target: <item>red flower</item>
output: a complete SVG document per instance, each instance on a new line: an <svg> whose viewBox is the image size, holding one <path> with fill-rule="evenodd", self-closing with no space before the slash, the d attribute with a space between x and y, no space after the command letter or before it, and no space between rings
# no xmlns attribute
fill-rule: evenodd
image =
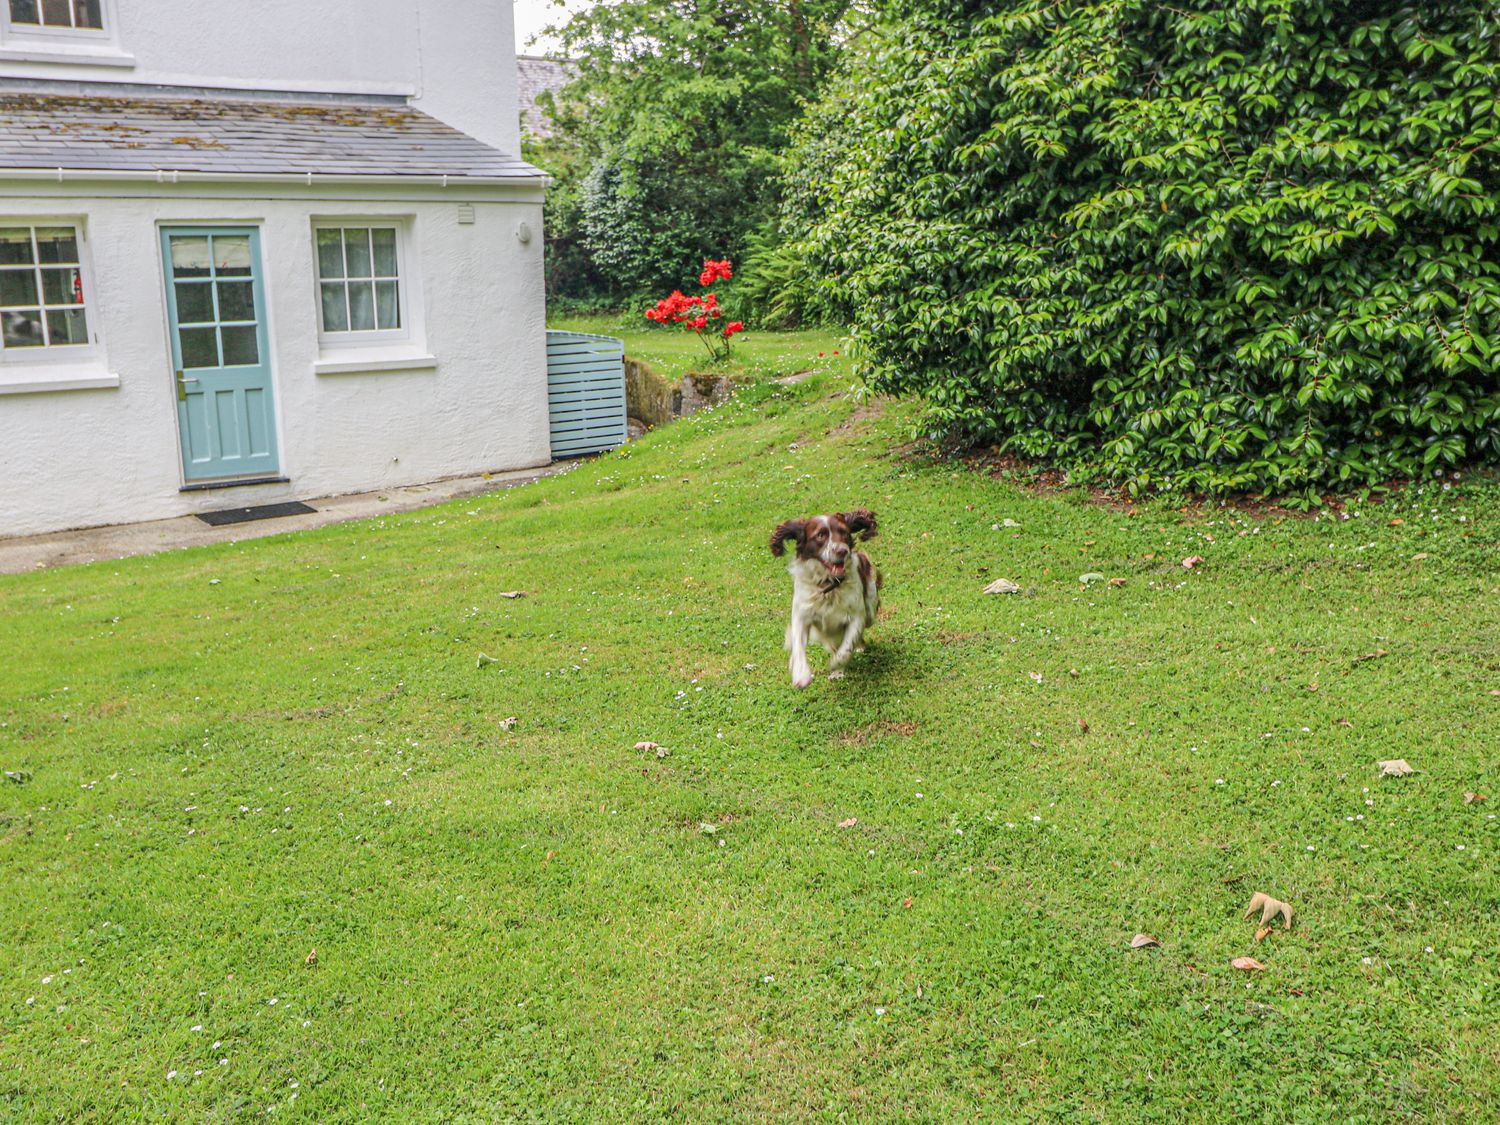
<svg viewBox="0 0 1500 1125"><path fill-rule="evenodd" d="M699 277L700 283L705 286L712 284L716 279L730 280L732 276L732 262L728 259L718 260L706 259Z"/></svg>
<svg viewBox="0 0 1500 1125"><path fill-rule="evenodd" d="M727 338L731 337L737 333L743 331L744 327L743 322L737 321L731 321L725 327L722 334Z"/></svg>
<svg viewBox="0 0 1500 1125"><path fill-rule="evenodd" d="M707 316L700 316L692 321L693 327L700 330L706 326L707 322Z"/></svg>

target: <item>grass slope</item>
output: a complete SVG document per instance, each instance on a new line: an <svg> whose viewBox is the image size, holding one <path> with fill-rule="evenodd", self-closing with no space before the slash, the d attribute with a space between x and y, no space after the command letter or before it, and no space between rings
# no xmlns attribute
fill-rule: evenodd
<svg viewBox="0 0 1500 1125"><path fill-rule="evenodd" d="M1127 514L892 455L906 412L857 407L833 373L654 432L637 445L531 487L372 522L201 550L0 579L0 765L30 780L0 783L0 1116L26 1121L227 1120L273 1112L277 1120L818 1119L1209 1121L1274 1108L1280 1121L1480 1121L1498 1102L1496 801L1464 805L1463 792L1496 788L1496 493L1427 490L1342 522ZM888 612L846 680L791 691L780 644L790 583L764 543L779 518L861 504L878 511ZM1297 924L1258 943L1239 911L1257 889L1292 902ZM1000 575L1032 588L1029 598L980 595ZM1379 780L1375 760L1406 757L1416 776ZM1247 953L1269 966L1248 976L1228 964ZM1163 948L1130 951L1136 930L1157 935ZM1088 570L1128 582L1080 588Z"/></svg>

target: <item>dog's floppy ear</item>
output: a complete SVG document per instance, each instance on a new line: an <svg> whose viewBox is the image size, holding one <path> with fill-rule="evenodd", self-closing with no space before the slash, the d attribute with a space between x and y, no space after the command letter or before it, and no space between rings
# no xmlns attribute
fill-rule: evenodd
<svg viewBox="0 0 1500 1125"><path fill-rule="evenodd" d="M874 513L865 509L856 509L851 511L840 514L840 518L844 521L852 534L862 533L861 538L868 540L877 534L877 522Z"/></svg>
<svg viewBox="0 0 1500 1125"><path fill-rule="evenodd" d="M795 541L798 545L802 544L805 535L806 521L801 519L784 521L773 532L770 539L770 549L773 555L779 557L784 554L786 540L790 539Z"/></svg>

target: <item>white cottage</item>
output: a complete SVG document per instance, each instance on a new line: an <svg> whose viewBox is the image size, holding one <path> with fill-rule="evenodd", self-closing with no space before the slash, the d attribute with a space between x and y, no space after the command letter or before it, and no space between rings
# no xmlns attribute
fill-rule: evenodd
<svg viewBox="0 0 1500 1125"><path fill-rule="evenodd" d="M541 239L544 175L519 160L519 114L511 5L503 0L288 0L204 4L201 0L0 0L0 536L163 517L543 464L550 460Z"/></svg>

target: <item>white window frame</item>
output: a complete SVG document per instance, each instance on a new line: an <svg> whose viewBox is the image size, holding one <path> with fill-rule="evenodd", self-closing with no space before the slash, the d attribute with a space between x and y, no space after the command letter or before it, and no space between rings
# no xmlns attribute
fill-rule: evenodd
<svg viewBox="0 0 1500 1125"><path fill-rule="evenodd" d="M73 229L78 247L78 269L85 299L83 305L88 336L88 343L73 345L46 345L39 347L5 347L0 336L0 369L62 365L77 367L96 364L103 356L100 332L100 306L98 300L97 276L92 265L85 221L79 216L48 216L14 215L0 213L0 227L25 227L31 229L54 227L67 227ZM44 320L47 308L42 302L44 295L38 292L38 307L42 308ZM33 262L33 269L45 268Z"/></svg>
<svg viewBox="0 0 1500 1125"><path fill-rule="evenodd" d="M326 353L340 350L408 345L420 338L416 328L418 317L413 282L413 244L410 218L403 216L327 216L313 219L311 240L315 315L317 319L320 350ZM391 329L326 329L323 320L322 288L324 280L321 274L317 236L324 230L385 229L394 231L396 238L396 281L400 327ZM347 278L332 278L330 282L343 284L347 293Z"/></svg>
<svg viewBox="0 0 1500 1125"><path fill-rule="evenodd" d="M69 47L97 49L117 46L117 25L115 0L99 0L102 28L63 27L16 23L12 16L10 0L0 0L0 26L3 30L5 45L9 47Z"/></svg>

